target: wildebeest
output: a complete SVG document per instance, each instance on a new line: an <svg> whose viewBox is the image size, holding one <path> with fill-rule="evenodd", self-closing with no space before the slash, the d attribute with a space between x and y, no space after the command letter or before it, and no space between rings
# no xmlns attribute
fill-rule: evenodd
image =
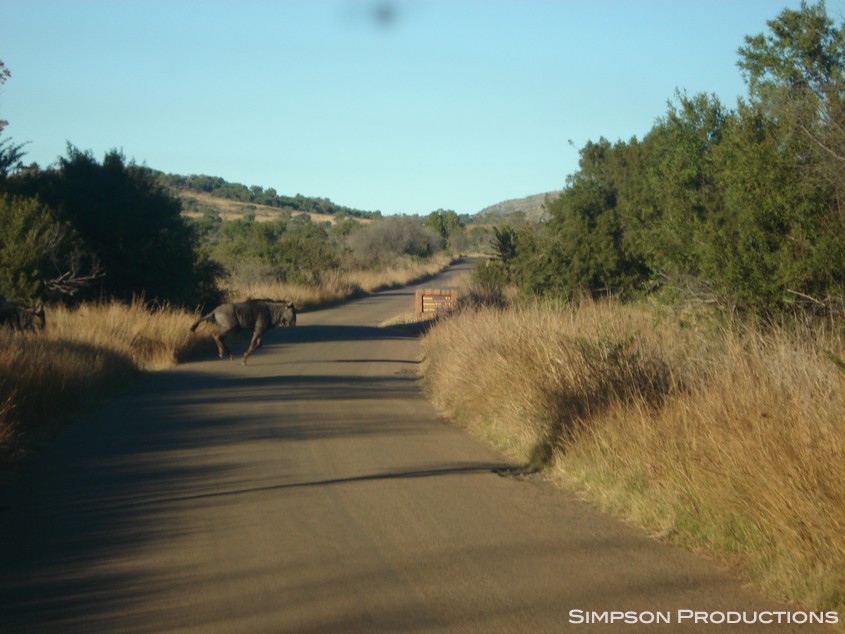
<svg viewBox="0 0 845 634"><path fill-rule="evenodd" d="M44 308L40 303L34 307L19 303L0 300L0 326L10 326L13 330L22 331L30 330L35 331L42 330L46 324L46 320Z"/></svg>
<svg viewBox="0 0 845 634"><path fill-rule="evenodd" d="M261 346L263 333L276 326L296 326L296 309L293 303L285 300L251 299L244 302L222 304L206 315L202 316L197 322L192 325L191 331L195 330L202 321L214 322L218 327L218 332L213 334L221 360L226 354L230 360L233 356L226 346L224 339L227 334L239 328L252 331L253 335L249 346L244 354L242 362L245 365L249 356Z"/></svg>

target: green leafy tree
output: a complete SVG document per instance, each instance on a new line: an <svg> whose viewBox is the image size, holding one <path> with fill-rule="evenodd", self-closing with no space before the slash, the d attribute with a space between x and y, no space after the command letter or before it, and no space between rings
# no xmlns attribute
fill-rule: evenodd
<svg viewBox="0 0 845 634"><path fill-rule="evenodd" d="M338 268L340 264L336 249L329 237L324 225L311 223L308 215L296 216L279 242L279 248L274 259L274 263L281 273L281 277L294 281L308 283L316 282L324 272Z"/></svg>
<svg viewBox="0 0 845 634"><path fill-rule="evenodd" d="M253 219L226 221L221 224L209 251L212 258L241 280L275 279L306 283L316 283L324 272L338 267L340 263L337 244L330 237L326 226L311 222L310 217L304 214L292 218L288 215L275 222L257 222Z"/></svg>
<svg viewBox="0 0 845 634"><path fill-rule="evenodd" d="M830 102L841 106L844 97L841 93L842 82L845 78L845 30L841 24L838 28L827 14L825 4L822 0L815 6L802 2L799 10L786 9L775 19L768 22L770 32L746 37L744 46L739 49L740 58L738 65L744 73L752 99L760 103L771 103L774 107L769 114L780 116L789 110L783 104L783 98L815 101L816 106ZM830 114L817 110L815 116Z"/></svg>
<svg viewBox="0 0 845 634"><path fill-rule="evenodd" d="M9 139L0 140L0 181L7 178L22 167L21 159L24 155L23 144L15 144Z"/></svg>
<svg viewBox="0 0 845 634"><path fill-rule="evenodd" d="M57 210L60 220L74 230L86 250L99 260L104 274L86 294L91 297L111 297L127 300L140 294L151 300L165 301L192 306L217 299L206 295L213 285L211 266L198 254L196 234L181 217L181 203L160 185L151 169L128 163L118 151L107 152L101 164L90 154L68 145L67 157L60 158L58 169L25 173L7 181L7 186L12 192L29 197L37 196L48 208Z"/></svg>
<svg viewBox="0 0 845 634"><path fill-rule="evenodd" d="M24 154L23 149L23 145L15 145L10 139L0 140L0 179L4 179L10 175L14 169L19 168L21 164L20 160ZM0 59L0 87L11 77L11 73ZM0 119L0 134L8 124L7 120Z"/></svg>
<svg viewBox="0 0 845 634"><path fill-rule="evenodd" d="M811 7L804 2L799 10L786 10L769 23L770 33L746 38L739 63L749 83L750 100L739 102L735 111L727 111L714 96L680 94L645 139L612 144L603 139L583 147L578 172L569 178L563 194L546 206L551 217L539 235L520 235L513 261L514 276L528 291L572 296L585 291L595 294L605 290L631 297L653 277L696 281L690 288L705 288L738 305L765 312L791 306L798 297L828 298L845 292L845 162L845 85L845 27L833 25L822 2Z"/></svg>
<svg viewBox="0 0 845 634"><path fill-rule="evenodd" d="M0 87L11 77L11 73L2 60L0 60ZM0 131L1 133L8 123L6 120L0 119Z"/></svg>
<svg viewBox="0 0 845 634"><path fill-rule="evenodd" d="M827 15L823 1L811 6L803 2L799 10L787 9L768 23L769 33L746 37L746 45L740 49L740 66L749 84L750 101L740 104L737 119L717 158L723 169L726 210L722 223L713 231L724 257L722 266L710 265L711 275L722 278L726 286L746 302L758 307L788 304L791 299L805 295L821 298L842 292L845 282L845 217L841 212L845 203L845 22L837 27Z"/></svg>
<svg viewBox="0 0 845 634"><path fill-rule="evenodd" d="M517 255L517 233L515 229L509 225L493 226L493 236L491 244L493 250L494 258L501 262L506 266L510 264Z"/></svg>
<svg viewBox="0 0 845 634"><path fill-rule="evenodd" d="M56 223L49 211L33 199L25 199L2 197L0 201L0 260L0 293L8 299L17 300L29 300L39 296L43 290L45 269L48 264L46 254L56 248Z"/></svg>
<svg viewBox="0 0 845 634"><path fill-rule="evenodd" d="M770 32L746 37L746 44L739 49L740 59L738 63L749 85L751 104L780 124L784 140L793 146L800 160L797 166L808 189L825 188L842 205L845 200L845 20L838 25L827 15L824 1L813 6L803 1L799 10L785 9L777 18L768 22Z"/></svg>
<svg viewBox="0 0 845 634"><path fill-rule="evenodd" d="M458 214L452 210L447 210L439 209L430 213L423 224L440 235L444 245L453 248L462 244L465 228Z"/></svg>
<svg viewBox="0 0 845 634"><path fill-rule="evenodd" d="M626 236L626 228L618 207L618 183L624 171L618 161L626 144L613 145L603 139L596 143L589 143L581 151L580 170L569 179L568 186L560 196L546 204L550 219L536 241L525 240L524 247L540 251L534 254L522 252L522 242L518 248L517 268L524 284L532 293L551 294L573 297L583 293L629 296L639 287L648 274L645 264L631 249Z"/></svg>
<svg viewBox="0 0 845 634"><path fill-rule="evenodd" d="M643 141L642 168L636 176L648 189L636 203L627 198L622 204L639 210L632 222L637 226L637 251L654 272L669 275L698 276L701 269L701 234L712 215L721 213L722 191L718 178L718 166L714 164L713 150L721 143L726 124L731 115L722 106L717 98L702 93L691 97L678 93L676 103L670 103L666 116L659 121Z"/></svg>
<svg viewBox="0 0 845 634"><path fill-rule="evenodd" d="M97 260L84 253L71 229L59 220L54 213L35 199L15 198L3 195L0 199L0 294L9 299L23 301L38 299L52 299L73 297L96 281L101 276Z"/></svg>

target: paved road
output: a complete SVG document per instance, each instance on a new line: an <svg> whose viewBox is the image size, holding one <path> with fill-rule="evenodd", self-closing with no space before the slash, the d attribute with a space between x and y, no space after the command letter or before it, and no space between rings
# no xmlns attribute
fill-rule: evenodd
<svg viewBox="0 0 845 634"><path fill-rule="evenodd" d="M618 631L622 626L570 624L570 610L666 612L674 623L660 626L624 626L624 631L682 631L688 623L677 624L677 610L715 611L768 609L774 606L752 596L709 564L679 550L662 545L540 481L501 477L494 472L508 462L492 449L438 418L416 383L418 341L410 335L376 327L386 318L411 310L413 289L384 293L332 309L303 314L296 330L273 331L247 367L210 358L159 374L68 429L0 493L0 632L505 632ZM447 278L427 285L448 285Z"/></svg>

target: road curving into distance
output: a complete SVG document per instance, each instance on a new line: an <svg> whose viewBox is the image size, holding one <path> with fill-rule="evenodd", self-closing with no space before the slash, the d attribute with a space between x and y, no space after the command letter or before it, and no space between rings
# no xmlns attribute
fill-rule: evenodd
<svg viewBox="0 0 845 634"><path fill-rule="evenodd" d="M248 365L217 360L211 346L207 359L158 374L66 429L55 442L29 460L0 493L0 632L432 632L695 631L712 629L701 618L735 620L738 613L772 622L764 631L821 631L818 626L786 624L796 613L749 593L716 567L684 551L661 544L542 481L498 476L508 461L490 447L440 419L421 393L417 379L419 342L411 333L378 327L384 320L412 310L414 288L385 292L325 310L301 314L297 329L271 331ZM460 264L424 286L446 286L468 266ZM232 341L236 358L246 342ZM717 628L735 632L744 626L721 625Z"/></svg>

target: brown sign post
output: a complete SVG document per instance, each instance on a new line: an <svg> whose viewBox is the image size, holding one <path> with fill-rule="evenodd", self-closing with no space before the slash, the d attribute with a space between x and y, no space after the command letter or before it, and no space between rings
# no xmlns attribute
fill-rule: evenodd
<svg viewBox="0 0 845 634"><path fill-rule="evenodd" d="M457 308L458 292L456 289L443 288L444 289L419 289L416 291L415 304L415 314L417 319L431 319L445 314Z"/></svg>

